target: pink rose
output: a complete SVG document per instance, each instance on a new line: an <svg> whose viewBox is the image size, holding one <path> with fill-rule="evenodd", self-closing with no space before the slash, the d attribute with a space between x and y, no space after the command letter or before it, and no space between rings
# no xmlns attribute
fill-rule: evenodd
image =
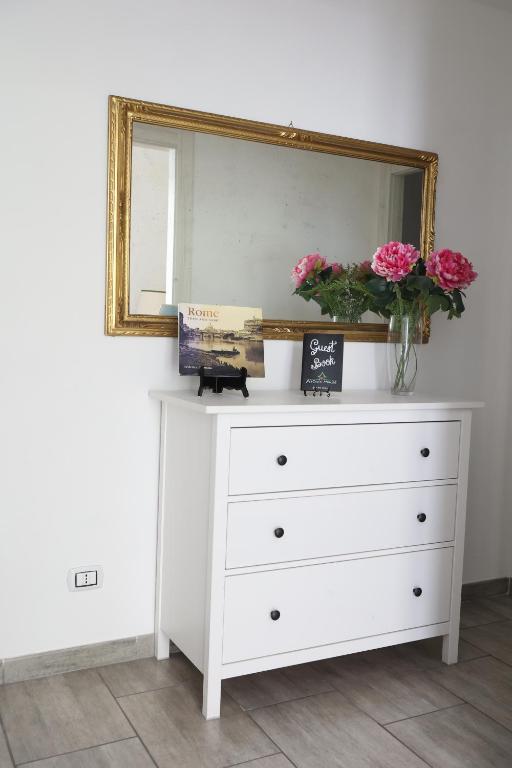
<svg viewBox="0 0 512 768"><path fill-rule="evenodd" d="M336 262L334 262L329 265L332 269L332 273L335 274L340 274L345 271L343 265Z"/></svg>
<svg viewBox="0 0 512 768"><path fill-rule="evenodd" d="M296 288L300 287L308 277L312 277L327 267L326 259L318 253L315 253L304 256L293 269L291 274Z"/></svg>
<svg viewBox="0 0 512 768"><path fill-rule="evenodd" d="M473 269L471 262L459 252L454 252L448 249L433 252L426 258L426 273L430 277L444 290L449 292L455 289L465 289L475 280L478 275Z"/></svg>
<svg viewBox="0 0 512 768"><path fill-rule="evenodd" d="M370 272L372 268L372 264L370 260L364 260L358 265L358 269L360 273L365 273Z"/></svg>
<svg viewBox="0 0 512 768"><path fill-rule="evenodd" d="M389 281L397 282L408 275L419 258L421 253L411 244L404 244L396 241L392 241L384 245L380 246L374 254L371 266L373 272Z"/></svg>

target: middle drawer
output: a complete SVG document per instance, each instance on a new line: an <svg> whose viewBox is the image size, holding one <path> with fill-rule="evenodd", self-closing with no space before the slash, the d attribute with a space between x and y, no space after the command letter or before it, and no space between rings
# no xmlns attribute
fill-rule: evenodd
<svg viewBox="0 0 512 768"><path fill-rule="evenodd" d="M450 541L454 538L457 485L437 486L355 492L316 496L229 503L228 510L226 568L233 568L339 555Z"/></svg>

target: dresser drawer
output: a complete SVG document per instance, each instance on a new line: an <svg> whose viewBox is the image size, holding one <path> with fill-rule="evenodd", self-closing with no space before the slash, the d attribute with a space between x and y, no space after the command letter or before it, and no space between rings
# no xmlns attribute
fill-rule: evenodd
<svg viewBox="0 0 512 768"><path fill-rule="evenodd" d="M231 568L402 547L449 541L454 539L457 485L341 493L331 495L229 503L228 508L226 567Z"/></svg>
<svg viewBox="0 0 512 768"><path fill-rule="evenodd" d="M430 422L236 428L231 429L229 488L230 495L324 488L457 478L458 471L460 421Z"/></svg>
<svg viewBox="0 0 512 768"><path fill-rule="evenodd" d="M227 663L265 656L449 621L452 559L452 548L416 552L226 577L224 622L223 662ZM422 595L416 596L412 590L420 588ZM271 611L280 617L272 620Z"/></svg>

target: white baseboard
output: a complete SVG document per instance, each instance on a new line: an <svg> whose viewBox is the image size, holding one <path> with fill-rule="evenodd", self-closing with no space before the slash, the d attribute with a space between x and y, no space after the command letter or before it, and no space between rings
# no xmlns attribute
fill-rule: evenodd
<svg viewBox="0 0 512 768"><path fill-rule="evenodd" d="M511 577L502 577L481 581L465 583L462 587L462 600L468 599L506 594L510 594L511 581Z"/></svg>
<svg viewBox="0 0 512 768"><path fill-rule="evenodd" d="M154 656L154 634L140 636L64 649L37 654L17 657L0 660L0 684L16 682L116 663L150 657Z"/></svg>

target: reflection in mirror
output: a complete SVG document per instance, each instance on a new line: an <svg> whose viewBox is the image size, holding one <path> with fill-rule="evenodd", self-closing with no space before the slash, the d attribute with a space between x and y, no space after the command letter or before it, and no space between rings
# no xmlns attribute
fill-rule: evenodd
<svg viewBox="0 0 512 768"><path fill-rule="evenodd" d="M417 168L288 147L163 126L134 122L132 154L130 258L130 314L156 315L173 313L169 307L185 301L262 307L264 317L297 320L320 320L320 307L292 295L291 269L304 254L318 251L330 261L355 262L370 258L378 245L394 239L420 246L424 170ZM376 321L371 314L366 319Z"/></svg>

